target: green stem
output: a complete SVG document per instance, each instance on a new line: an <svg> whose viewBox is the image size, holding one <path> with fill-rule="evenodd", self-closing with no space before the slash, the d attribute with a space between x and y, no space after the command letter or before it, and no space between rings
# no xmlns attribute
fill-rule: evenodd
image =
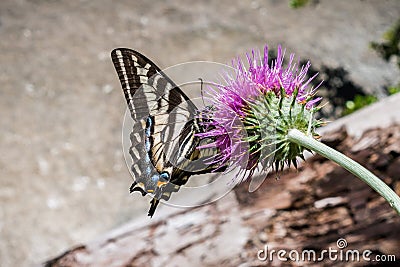
<svg viewBox="0 0 400 267"><path fill-rule="evenodd" d="M327 158L335 162L359 178L366 183L377 192L386 200L387 200L392 208L400 215L400 198L392 189L376 176L358 163L341 153L318 141L311 137L307 136L295 128L289 131L287 136L289 141L299 144L309 149L314 151Z"/></svg>

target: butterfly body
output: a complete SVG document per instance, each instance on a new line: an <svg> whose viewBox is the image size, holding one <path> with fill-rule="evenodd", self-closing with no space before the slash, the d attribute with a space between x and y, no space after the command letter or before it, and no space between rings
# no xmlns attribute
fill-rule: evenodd
<svg viewBox="0 0 400 267"><path fill-rule="evenodd" d="M207 160L214 155L216 151L199 151L198 146L203 143L211 140L201 140L196 134L203 131L200 116L196 116L198 111L193 103L169 77L165 74L150 60L138 52L125 48L117 48L112 51L111 56L121 84L134 124L130 135L131 145L129 152L133 161L131 169L135 179L130 189L131 192L137 191L144 195L149 194L153 196L148 216L152 216L160 200L168 200L173 192L177 192L182 185L186 184L191 175L211 172L214 168L206 164ZM176 127L180 122L184 126L177 132Z"/></svg>

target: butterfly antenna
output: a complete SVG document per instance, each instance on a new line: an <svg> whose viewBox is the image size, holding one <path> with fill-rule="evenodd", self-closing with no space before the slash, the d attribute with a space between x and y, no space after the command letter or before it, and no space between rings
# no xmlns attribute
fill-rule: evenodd
<svg viewBox="0 0 400 267"><path fill-rule="evenodd" d="M202 78L197 78L200 80L201 86L201 94L204 107L206 106L204 100L203 87L203 83L204 83Z"/></svg>

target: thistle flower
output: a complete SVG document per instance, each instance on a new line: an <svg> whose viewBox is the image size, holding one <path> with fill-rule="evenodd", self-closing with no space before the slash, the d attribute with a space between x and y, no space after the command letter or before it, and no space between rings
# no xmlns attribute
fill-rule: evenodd
<svg viewBox="0 0 400 267"><path fill-rule="evenodd" d="M211 98L211 106L206 107L201 113L204 132L197 134L208 142L198 148L217 147L220 153L212 159L212 164L218 169L224 168L228 170L238 166L244 174L239 181L253 176L255 169L268 170L274 165L276 170L282 169L285 164L297 166L297 157L303 158L303 150L313 151L337 163L366 183L383 197L396 211L400 216L400 197L388 186L372 173L358 163L339 152L315 140L316 134L315 129L322 125L322 121L314 119L313 114L320 109L316 105L322 98L313 98L319 85L314 88L310 85L315 75L306 80L308 70L310 66L309 62L299 68L299 64L294 62L294 54L290 55L288 63L284 66L284 52L279 45L276 59L272 60L271 64L268 63L268 47L265 45L263 58L258 50L247 55L248 70L240 58L232 63L236 71L235 76L225 75L226 85L221 85L215 89L209 88L207 93ZM248 189L253 192L265 178L258 181L253 178ZM254 180L255 188L251 189Z"/></svg>
<svg viewBox="0 0 400 267"><path fill-rule="evenodd" d="M259 51L253 50L251 54L247 54L248 69L240 58L233 62L233 66L236 72L234 77L224 74L225 85L220 85L217 89L208 88L207 94L212 98L212 108L208 108L203 111L209 118L203 121L204 133L197 134L202 137L214 139L214 143L206 145L218 147L220 154L214 158L212 163L222 167L228 165L232 167L240 166L244 174L241 180L251 177L256 169L267 170L274 165L276 170L282 169L286 163L289 167L292 162L297 167L297 157L303 158L304 147L288 141L286 136L289 130L294 128L308 134L316 136L314 129L321 125L321 121L313 119L313 115L319 108L314 106L321 98L314 98L317 87L311 87L310 83L317 74L306 80L307 72L310 66L309 62L299 68L299 64L294 62L294 54L290 55L288 63L284 66L284 57L285 51L278 45L277 56L269 65L268 60L268 47L265 45L263 57Z"/></svg>

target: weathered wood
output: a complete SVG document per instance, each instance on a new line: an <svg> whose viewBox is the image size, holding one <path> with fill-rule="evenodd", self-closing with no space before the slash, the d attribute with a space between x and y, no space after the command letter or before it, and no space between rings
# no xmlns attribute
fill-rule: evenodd
<svg viewBox="0 0 400 267"><path fill-rule="evenodd" d="M222 199L212 204L192 209L180 210L174 214L131 227L127 227L89 244L72 249L47 264L47 266L215 266L264 266L268 264L278 266L324 265L329 266L338 265L359 266L373 264L364 261L356 262L334 261L325 258L324 262L282 262L275 257L272 262L261 261L257 257L258 251L268 246L269 251L283 249L287 251L294 249L300 252L305 249L312 249L319 253L324 249L338 249L336 242L341 238L345 238L348 245L345 249L372 250L371 259L376 255L394 255L400 260L400 218L378 194L351 174L335 164L317 155L311 158L298 170L285 170L278 181L273 173L255 193L248 193L248 183L243 183ZM345 152L375 173L400 194L400 126L393 126L386 129L367 131L360 140L354 140L343 131L325 137L324 141L341 151Z"/></svg>

